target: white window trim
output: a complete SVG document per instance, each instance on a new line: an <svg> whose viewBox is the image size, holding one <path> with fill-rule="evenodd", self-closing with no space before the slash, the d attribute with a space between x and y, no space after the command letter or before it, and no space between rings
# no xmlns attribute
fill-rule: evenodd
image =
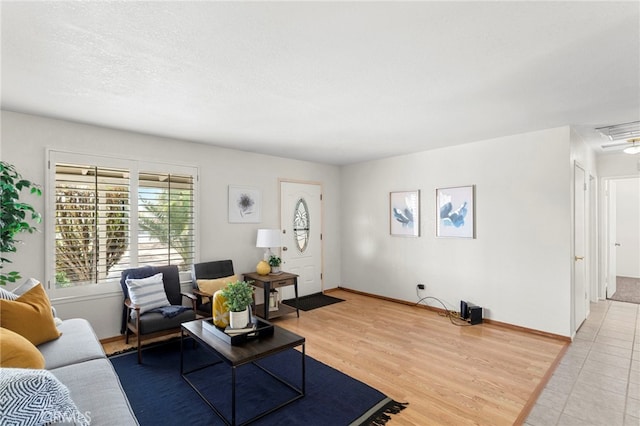
<svg viewBox="0 0 640 426"><path fill-rule="evenodd" d="M81 285L64 288L55 288L55 190L56 180L55 163L66 163L79 164L88 163L99 166L128 168L136 178L139 170L159 172L168 172L180 174L190 174L194 176L194 248L195 252L193 262L199 262L199 167L190 165L154 162L110 156L47 149L45 159L45 213L44 217L45 227L45 280L48 294L52 300L79 299L88 299L122 292L120 285L119 278L96 284ZM129 236L132 248L131 267L137 264L137 227L132 227ZM130 223L137 223L138 210L132 208L130 214ZM180 278L182 282L191 281L191 272L181 272ZM131 199L138 200L137 185L131 189Z"/></svg>

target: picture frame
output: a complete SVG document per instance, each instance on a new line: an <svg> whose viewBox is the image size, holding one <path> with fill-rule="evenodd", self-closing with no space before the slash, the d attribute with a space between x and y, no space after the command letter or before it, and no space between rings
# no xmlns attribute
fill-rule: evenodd
<svg viewBox="0 0 640 426"><path fill-rule="evenodd" d="M420 237L420 190L406 191L390 192L390 206L389 210L390 226L390 233L392 236L413 237Z"/></svg>
<svg viewBox="0 0 640 426"><path fill-rule="evenodd" d="M228 192L228 219L229 223L261 223L261 215L262 203L261 192L258 188L245 186L229 185Z"/></svg>
<svg viewBox="0 0 640 426"><path fill-rule="evenodd" d="M436 189L436 237L442 237L466 238L473 239L476 237L475 230L475 185L469 185L465 186L449 187Z"/></svg>

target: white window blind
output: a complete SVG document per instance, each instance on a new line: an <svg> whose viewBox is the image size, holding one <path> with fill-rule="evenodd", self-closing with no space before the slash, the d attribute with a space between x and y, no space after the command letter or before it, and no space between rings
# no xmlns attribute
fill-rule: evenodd
<svg viewBox="0 0 640 426"><path fill-rule="evenodd" d="M195 211L197 168L100 157L51 151L49 155L50 161L47 243L53 255L48 262L48 281L55 289L76 288L85 284L116 283L124 269L146 265L177 265L181 271L189 271L195 257L196 238Z"/></svg>
<svg viewBox="0 0 640 426"><path fill-rule="evenodd" d="M194 241L194 215L193 176L161 173L141 172L139 176L138 197L138 263L148 265L157 265L174 264L183 270L188 270L193 262L195 252Z"/></svg>
<svg viewBox="0 0 640 426"><path fill-rule="evenodd" d="M56 164L55 207L55 251L56 283L58 287L70 286L74 283L96 283L118 275L129 263L128 241L129 237L129 174L126 170L74 164Z"/></svg>

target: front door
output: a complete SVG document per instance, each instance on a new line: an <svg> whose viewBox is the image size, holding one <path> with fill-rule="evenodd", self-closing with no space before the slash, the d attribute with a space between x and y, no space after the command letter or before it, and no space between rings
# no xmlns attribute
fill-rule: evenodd
<svg viewBox="0 0 640 426"><path fill-rule="evenodd" d="M282 245L282 270L299 275L298 280L299 296L322 292L322 225L321 202L321 185L316 184L291 182L281 181L281 228L283 232ZM282 295L283 299L294 298L293 289L285 287Z"/></svg>

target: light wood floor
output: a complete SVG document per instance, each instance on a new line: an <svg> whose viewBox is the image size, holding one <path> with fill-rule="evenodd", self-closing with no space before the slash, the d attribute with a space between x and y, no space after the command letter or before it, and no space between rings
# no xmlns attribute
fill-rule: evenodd
<svg viewBox="0 0 640 426"><path fill-rule="evenodd" d="M307 354L379 390L395 400L409 403L408 407L398 415L392 416L391 425L509 425L522 423L565 349L566 342L490 324L461 327L451 324L449 319L429 310L339 290L329 293L346 301L300 314L300 319L293 315L273 321L278 325L305 336ZM124 341L105 343L105 351L109 353L124 347Z"/></svg>

